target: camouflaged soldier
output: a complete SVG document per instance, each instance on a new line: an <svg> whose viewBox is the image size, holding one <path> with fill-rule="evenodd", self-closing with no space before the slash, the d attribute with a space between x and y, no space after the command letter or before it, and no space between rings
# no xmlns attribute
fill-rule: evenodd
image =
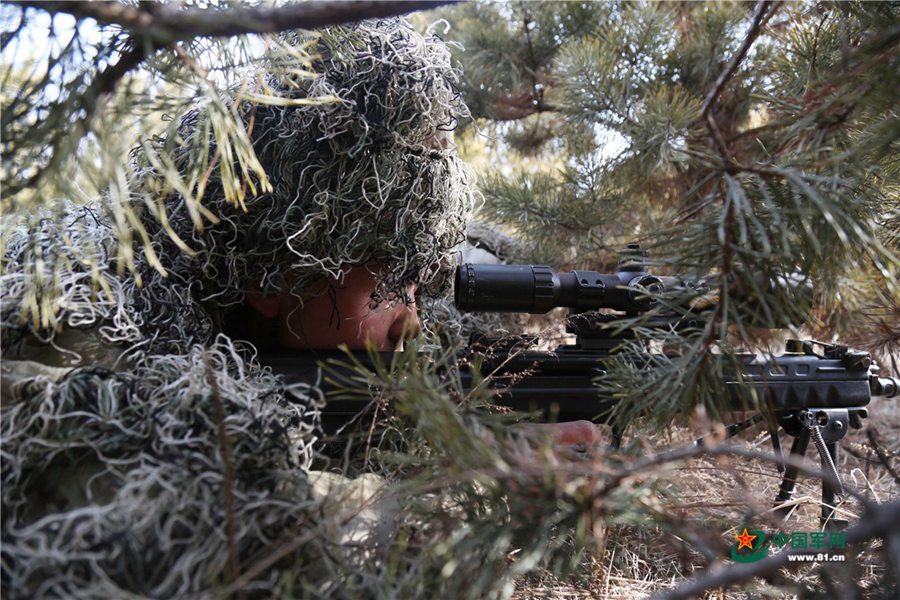
<svg viewBox="0 0 900 600"><path fill-rule="evenodd" d="M335 544L366 541L371 523L383 520L384 514L367 515L350 530L330 518L336 509L368 495L371 482L356 485L331 477L309 479L321 400L310 385L287 386L255 362L253 346L310 347L371 343L386 349L418 328L413 297L439 294L474 200L467 174L447 139L457 120L467 113L458 95L447 49L439 40L418 34L405 21L391 20L294 36L297 44L314 40L321 77L270 83L297 98L335 96L336 102L289 106L244 106L255 150L271 181L272 191L246 200L246 210L227 201L216 171L207 186L203 203L220 221L197 232L182 197L164 193L171 230L197 252L186 254L154 218L145 218L155 251L169 272L164 278L139 252L137 273L120 275L112 255L114 229L107 216L89 207L66 205L63 218L42 220L37 228L14 232L7 243L2 279L3 388L2 393L2 580L4 596L169 597L218 594L235 573L245 574L237 583L245 591L274 595L292 589L328 590L321 582L341 572ZM31 301L26 250L67 252L70 260L44 265L63 291L57 306L61 330L19 319ZM183 118L174 150L188 149L204 129L196 112ZM162 188L156 173L136 154L139 176L145 186ZM100 259L90 264L80 260L86 248ZM274 548L287 560L266 562Z"/></svg>

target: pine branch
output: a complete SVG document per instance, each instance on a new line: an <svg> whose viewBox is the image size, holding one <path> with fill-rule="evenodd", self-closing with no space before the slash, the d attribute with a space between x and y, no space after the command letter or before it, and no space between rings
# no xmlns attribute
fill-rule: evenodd
<svg viewBox="0 0 900 600"><path fill-rule="evenodd" d="M878 457L880 462L893 478L895 483L900 483L900 476L891 464L890 458L887 456L878 439L875 431L871 429L867 429L867 436L871 445Z"/></svg>
<svg viewBox="0 0 900 600"><path fill-rule="evenodd" d="M749 30L741 46L733 57L726 69L720 74L716 81L713 89L707 96L701 108L701 117L706 118L712 106L724 90L725 86L734 74L758 35L767 10L772 1L764 0L758 4ZM769 17L775 14L773 10Z"/></svg>
<svg viewBox="0 0 900 600"><path fill-rule="evenodd" d="M656 596L657 600L678 600L699 597L709 590L731 586L756 577L762 577L776 572L780 569L794 565L809 564L803 562L791 563L790 556L806 553L801 549L785 551L756 562L740 564L710 573L669 592ZM846 532L846 544L859 544L875 538L894 539L900 534L900 500L886 505L870 505L861 520Z"/></svg>
<svg viewBox="0 0 900 600"><path fill-rule="evenodd" d="M375 1L314 1L280 7L263 7L224 9L180 9L176 6L145 3L138 8L111 1L44 2L26 0L11 2L25 8L38 8L51 14L67 13L78 19L91 18L105 25L117 25L131 31L123 47L129 48L116 62L98 73L82 95L76 99L76 104L84 112L71 129L61 128L46 144L52 149L48 163L37 168L33 175L23 182L7 181L7 195L13 197L24 189L36 188L48 173L55 171L67 156L60 144L73 133L77 141L89 133L91 121L124 77L157 52L175 43L200 37L223 37L257 33L272 33L298 28L315 28L358 21L370 18L389 17L448 4L457 0Z"/></svg>
<svg viewBox="0 0 900 600"><path fill-rule="evenodd" d="M247 34L272 33L293 29L311 29L375 18L384 18L438 7L458 0L398 0L312 1L277 7L256 7L225 9L204 9L190 8L182 9L175 5L150 5L151 10L143 10L111 1L42 2L27 0L12 2L21 6L39 8L51 13L64 12L78 18L91 18L106 25L118 25L130 30L135 36L151 40L155 46L160 47L179 41L202 37L223 37Z"/></svg>
<svg viewBox="0 0 900 600"><path fill-rule="evenodd" d="M6 191L12 196L24 189L37 186L46 173L55 171L68 156L58 148L62 140L73 132L79 137L83 137L89 130L89 124L98 109L115 89L119 81L140 64L146 57L147 46L140 44L132 47L122 55L116 63L108 66L96 76L88 87L78 99L78 104L83 112L81 118L69 129L60 128L50 143L53 151L47 164L37 169L35 173L23 183L9 182Z"/></svg>
<svg viewBox="0 0 900 600"><path fill-rule="evenodd" d="M769 20L774 14L777 7L767 14L767 10L772 2L764 0L758 3L751 25L741 46L733 57L726 69L719 75L713 88L707 96L701 107L701 118L705 120L708 128L722 157L724 164L730 166L733 162L731 156L722 134L711 112L712 107L723 91L726 85L733 76L755 40L758 36L764 22Z"/></svg>
<svg viewBox="0 0 900 600"><path fill-rule="evenodd" d="M223 490L226 525L226 541L228 550L227 577L229 583L234 582L238 575L237 548L234 501L235 495L235 479L232 443L228 436L225 421L226 417L217 379L209 355L204 354L203 359L206 375L207 383L210 387L210 394L214 410L217 428L217 433L224 470L224 481Z"/></svg>
<svg viewBox="0 0 900 600"><path fill-rule="evenodd" d="M485 116L493 121L499 122L516 121L522 120L536 113L553 112L558 112L559 108L554 105L546 104L537 101L532 93L526 92L519 96L515 97L509 97L496 101L488 110Z"/></svg>
<svg viewBox="0 0 900 600"><path fill-rule="evenodd" d="M613 474L603 486L592 493L593 498L605 497L632 477L645 476L652 468L687 459L706 457L723 457L734 456L754 460L758 460L785 467L795 467L799 473L818 479L835 486L839 483L832 474L825 470L809 466L803 459L792 456L780 456L775 454L744 449L726 444L720 444L714 446L694 445L677 448L646 457ZM844 489L845 494L854 498L868 508L872 503L861 494L845 484ZM576 466L573 471L584 468Z"/></svg>

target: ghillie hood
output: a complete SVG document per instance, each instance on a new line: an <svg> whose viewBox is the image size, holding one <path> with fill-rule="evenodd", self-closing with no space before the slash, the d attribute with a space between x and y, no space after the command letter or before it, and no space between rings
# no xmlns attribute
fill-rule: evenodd
<svg viewBox="0 0 900 600"><path fill-rule="evenodd" d="M378 264L381 281L373 300L404 299L409 284L417 283L419 297L443 294L456 247L463 241L465 225L476 202L468 171L453 149L449 133L468 112L460 98L448 48L437 38L423 37L402 20L387 20L364 26L333 28L320 33L290 33L289 43L310 48L316 58L312 67L323 74L312 79L287 73L269 77L267 85L288 101L287 107L244 102L240 107L260 163L266 171L271 190L238 203L226 197L220 168L208 180L203 205L222 220L197 234L186 204L176 193L169 196L169 219L173 231L199 254L193 258L184 254L163 230L156 233L155 247L170 271L196 279L200 296L223 308L240 303L249 283L263 292L286 291L302 296L316 279L340 277L346 265ZM200 112L191 112L182 121L176 137L158 141L184 163L199 144L215 144ZM161 187L153 169L141 168L141 153L135 156L145 187ZM320 97L333 100L304 103Z"/></svg>

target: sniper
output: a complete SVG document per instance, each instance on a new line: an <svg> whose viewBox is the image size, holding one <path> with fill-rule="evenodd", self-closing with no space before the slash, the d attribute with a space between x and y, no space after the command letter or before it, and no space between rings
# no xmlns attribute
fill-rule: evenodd
<svg viewBox="0 0 900 600"><path fill-rule="evenodd" d="M4 250L2 279L2 585L6 597L179 597L241 590L267 595L320 595L353 591L346 564L363 573L365 552L391 544L399 502L377 499L384 484L380 477L353 477L316 468L322 400L314 382L288 385L257 359L259 351L338 348L392 350L422 329L417 304L446 294L447 279L477 198L471 175L454 150L452 131L467 114L447 47L434 35L421 35L400 19L284 35L286 45L313 48L315 77L271 68L266 83L292 102L235 104L270 183L238 204L228 195L227 169L211 168L201 203L216 220L198 229L193 205L168 180L158 157L169 156L174 169L187 178L199 147L212 156L221 151L202 108L187 113L163 135L138 145L130 159L132 197L149 243L134 242L134 269L123 269L114 242L117 224L101 207L64 201L50 214L12 232ZM44 301L36 276L57 282L55 324L21 318L31 304ZM596 444L597 429L585 422L547 427L546 434L567 444ZM526 454L519 459L539 470L543 462L566 459ZM288 544L281 560L266 562L265 555ZM149 210L148 196L165 210Z"/></svg>

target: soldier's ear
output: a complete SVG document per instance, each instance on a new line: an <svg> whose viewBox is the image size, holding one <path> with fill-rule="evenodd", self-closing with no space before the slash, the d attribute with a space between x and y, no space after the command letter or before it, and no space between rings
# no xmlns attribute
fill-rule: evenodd
<svg viewBox="0 0 900 600"><path fill-rule="evenodd" d="M256 284L249 284L245 294L245 304L264 317L271 319L277 317L279 313L281 303L279 294L266 294L260 291Z"/></svg>

